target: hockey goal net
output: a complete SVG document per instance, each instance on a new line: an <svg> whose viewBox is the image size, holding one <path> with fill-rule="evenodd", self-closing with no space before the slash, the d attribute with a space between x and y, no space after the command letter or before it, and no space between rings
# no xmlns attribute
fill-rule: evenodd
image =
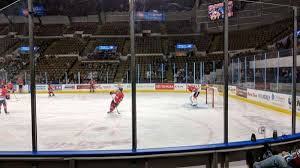
<svg viewBox="0 0 300 168"><path fill-rule="evenodd" d="M215 87L207 87L206 90L206 104L210 105L212 108L216 108L215 107L217 101L218 93L218 89Z"/></svg>

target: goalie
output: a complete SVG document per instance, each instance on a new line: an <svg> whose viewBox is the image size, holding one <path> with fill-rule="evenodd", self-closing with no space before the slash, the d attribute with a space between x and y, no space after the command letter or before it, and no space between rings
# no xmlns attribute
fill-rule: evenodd
<svg viewBox="0 0 300 168"><path fill-rule="evenodd" d="M200 93L200 89L199 87L194 85L190 85L189 87L188 85L188 91L192 93L190 97L191 104L192 106L196 106L198 103L198 97Z"/></svg>
<svg viewBox="0 0 300 168"><path fill-rule="evenodd" d="M112 113L118 106L122 101L124 97L123 90L123 88L122 87L118 87L118 89L114 91L111 91L110 94L112 97L112 101L110 107L110 109L108 113Z"/></svg>

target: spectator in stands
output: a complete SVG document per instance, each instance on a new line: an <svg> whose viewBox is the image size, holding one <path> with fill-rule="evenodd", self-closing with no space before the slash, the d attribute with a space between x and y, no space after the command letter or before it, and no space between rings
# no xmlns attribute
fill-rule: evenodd
<svg viewBox="0 0 300 168"><path fill-rule="evenodd" d="M177 80L178 76L177 73L174 73L174 83L177 83L178 79Z"/></svg>
<svg viewBox="0 0 300 168"><path fill-rule="evenodd" d="M189 82L193 82L194 76L193 77L193 72L189 72L188 79Z"/></svg>
<svg viewBox="0 0 300 168"><path fill-rule="evenodd" d="M147 71L146 74L147 80L150 80L151 76L151 71Z"/></svg>
<svg viewBox="0 0 300 168"><path fill-rule="evenodd" d="M298 150L296 151L291 153L284 151L280 153L277 155L272 155L272 153L270 153L270 156L265 155L266 157L265 159L257 162L254 162L252 167L251 159L252 160L254 159L250 157L250 160L249 158L249 154L247 157L247 161L250 165L250 167L257 168L269 168L273 167L282 168L298 168L300 165L300 151Z"/></svg>

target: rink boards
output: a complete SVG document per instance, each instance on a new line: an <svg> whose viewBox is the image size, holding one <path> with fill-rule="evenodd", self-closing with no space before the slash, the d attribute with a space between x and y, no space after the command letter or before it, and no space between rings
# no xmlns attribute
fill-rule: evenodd
<svg viewBox="0 0 300 168"><path fill-rule="evenodd" d="M230 98L238 99L238 100L249 103L254 104L258 106L270 109L279 112L290 114L292 106L292 99L291 95L259 90L243 88L238 87L234 86L229 86L229 92ZM185 84L163 83L145 83L143 84L136 84L136 88L137 92L173 92L184 93L188 92L187 88L192 85L200 87L204 90L206 86L199 84ZM55 88L55 93L90 93L90 84L64 84L62 85L51 85ZM125 92L131 92L131 84L95 84L95 92L100 93L110 92L120 86L124 89ZM36 90L38 94L48 93L48 85L36 85ZM300 112L300 98L298 95L297 100L297 112ZM29 92L29 85L25 85L23 89L24 94ZM221 96L223 88L219 88L219 93ZM221 100L215 103L219 103L222 104ZM15 89L18 90L18 88Z"/></svg>

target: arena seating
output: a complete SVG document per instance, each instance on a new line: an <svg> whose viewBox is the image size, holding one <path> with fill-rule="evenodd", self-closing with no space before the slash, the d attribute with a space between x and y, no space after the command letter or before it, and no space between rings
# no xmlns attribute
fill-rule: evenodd
<svg viewBox="0 0 300 168"><path fill-rule="evenodd" d="M37 36L61 36L64 32L66 28L66 26L65 25L57 24L52 24L50 25L40 25L36 26L35 31L37 32L35 32Z"/></svg>
<svg viewBox="0 0 300 168"><path fill-rule="evenodd" d="M66 15L71 17L74 16L82 16L93 15L97 15L99 11L98 8L98 4L96 0L90 0L88 1L84 0L70 1L50 0L46 0L42 2L47 6L47 15Z"/></svg>
<svg viewBox="0 0 300 168"><path fill-rule="evenodd" d="M147 37L139 38L140 37L136 38L136 53L162 53L162 46L161 39L158 37Z"/></svg>
<svg viewBox="0 0 300 168"><path fill-rule="evenodd" d="M14 38L0 38L0 54L1 54L0 56L2 56L2 53L6 52L7 50L18 42L18 40Z"/></svg>
<svg viewBox="0 0 300 168"><path fill-rule="evenodd" d="M18 23L14 24L10 24L9 27L9 32L17 32L18 35L28 35L28 24Z"/></svg>
<svg viewBox="0 0 300 168"><path fill-rule="evenodd" d="M170 22L166 22L167 33L170 34L181 34L194 33L192 26L193 27L190 21L168 21Z"/></svg>
<svg viewBox="0 0 300 168"><path fill-rule="evenodd" d="M261 48L264 46L271 44L287 35L292 33L291 26L291 20L287 20L279 21L274 24L270 25L261 26L257 28L249 30L233 31L229 33L229 49L232 50L237 50L253 48ZM221 51L223 50L223 43L224 41L223 34L215 34L214 39L214 43L215 47L210 49L212 50ZM234 39L235 40L230 40L230 39Z"/></svg>
<svg viewBox="0 0 300 168"><path fill-rule="evenodd" d="M150 21L138 21L140 22L136 22L136 27L137 33L141 33L144 30L151 30L151 33L160 33L161 31L161 24L160 22Z"/></svg>
<svg viewBox="0 0 300 168"><path fill-rule="evenodd" d="M0 69L2 68L6 70L7 73L8 71L8 77L13 80L17 78L17 77L21 72L25 70L29 71L29 59L28 54L15 53L10 57L1 57L5 61L1 64ZM8 54L9 55L16 51L19 47L24 46L28 46L28 40L14 39L0 39L0 43L5 43L2 45L0 44L2 47L0 50L4 51L2 52L4 53L0 54L4 56ZM35 42L35 46L39 47L38 53L39 51L39 55L42 55L46 48L50 45L53 40L45 39L36 39ZM9 47L6 45L11 45ZM4 49L6 46L7 48L5 49Z"/></svg>
<svg viewBox="0 0 300 168"><path fill-rule="evenodd" d="M79 60L69 72L70 81L77 81L77 78L74 78L75 75L76 77L79 71L80 73L81 80L82 82L80 83L88 83L92 78L96 80L98 84L99 83L104 83L108 82L109 83L113 83L115 78L119 63L101 62L81 62Z"/></svg>
<svg viewBox="0 0 300 168"><path fill-rule="evenodd" d="M1 24L0 27L0 35L7 35L9 30L8 29L8 25L4 24Z"/></svg>
<svg viewBox="0 0 300 168"><path fill-rule="evenodd" d="M164 77L169 81L174 78L172 63L177 63L176 71L184 69L181 73L182 76L189 75L193 68L192 66L194 62L218 60L223 60L223 54L210 54L216 51L222 51L223 47L223 33L211 34L205 34L198 36L194 36L180 35L193 32L191 23L188 21L172 21L167 23L149 22L141 22L137 23L137 32L149 29L153 32L165 32L174 35L157 37L135 37L136 54L151 54L151 56L137 57L137 63L140 67L140 81L147 81L147 71L149 71L149 63L154 70L152 74L152 82L156 81L161 82L161 71L161 65L163 62L165 71ZM88 57L90 61L99 61L99 59L95 60L92 56L96 46L101 45L115 45L118 47L117 51L121 55L125 55L130 54L130 39L127 37L103 37L75 38L63 38L50 40L50 39L38 37L35 41L35 45L39 47L40 60L45 60L44 55L49 56L57 56L70 55ZM291 20L287 19L275 23L276 26L272 25L266 25L251 29L229 32L229 39L236 39L234 40L229 40L229 46L230 50L236 50L252 48L262 48L279 40L287 36L291 33ZM39 36L58 36L67 33L73 33L76 31L83 31L87 33L99 35L129 35L129 22L109 22L99 26L98 23L74 23L68 26L64 25L35 25L35 34ZM109 74L109 81L118 81L127 78L127 73L129 70L130 57L126 62L117 63L119 56L102 60L102 63L96 63L105 68L105 61L115 65ZM164 54L168 56L171 53L175 52L175 45L178 43L191 43L196 45L198 51L206 52L206 56L200 56L195 53L191 56L187 57L177 57L165 60L160 56L153 56L153 54ZM14 51L22 44L29 44L24 41L6 37L0 39L0 50L1 56L8 54ZM0 25L0 32L13 31L19 34L25 34L28 30L28 24L15 24L11 25ZM86 71L75 62L67 61L75 64L74 68L72 65L67 69L60 68L48 71L50 75L59 74L59 80L64 72L79 70L85 73L90 70ZM20 62L25 63L21 68L26 68L29 60L21 55ZM268 54L268 57L276 57L277 50ZM41 61L42 69L47 70L52 68L45 66ZM243 57L247 55L251 55L251 53L245 53L246 55L240 54L239 57ZM289 51L281 56L292 54ZM188 62L188 71L187 73L185 67ZM181 34L175 37L174 33ZM185 78L180 80L185 83ZM207 66L209 70L213 67ZM22 70L17 70L16 73ZM99 78L99 81L104 81Z"/></svg>
<svg viewBox="0 0 300 168"><path fill-rule="evenodd" d="M74 64L78 59L77 57L42 57L44 58L40 58L37 63L37 72L42 74L47 73L48 81L50 81L53 83L59 83L59 82L64 83L65 81L63 82L64 78L63 78L65 73L69 71L69 70Z"/></svg>
<svg viewBox="0 0 300 168"><path fill-rule="evenodd" d="M98 27L97 23L73 23L73 24L69 26L70 27L66 30L65 34L72 34L76 31L83 31L85 35L86 34L93 34L97 31Z"/></svg>
<svg viewBox="0 0 300 168"><path fill-rule="evenodd" d="M168 45L168 52L174 52L176 44L180 43L184 43L195 44L197 48L198 51L207 51L209 48L211 44L212 40L212 36L210 35L206 35L202 36L185 36L179 37L181 36L175 37L171 37L167 38L167 42L166 42Z"/></svg>
<svg viewBox="0 0 300 168"><path fill-rule="evenodd" d="M53 44L49 46L45 52L45 55L79 55L82 51L84 48L86 44L86 42L84 39L78 38L63 38L51 43Z"/></svg>
<svg viewBox="0 0 300 168"><path fill-rule="evenodd" d="M105 12L112 11L116 12L117 11L121 12L124 11L122 12L127 11L129 11L129 4L127 0L116 0L112 1L103 1L103 9ZM114 5L117 4L119 5Z"/></svg>
<svg viewBox="0 0 300 168"><path fill-rule="evenodd" d="M4 57L0 57L0 70L5 70L7 73L7 78L10 80L14 80L15 78L20 72L24 67L24 64L21 59L11 58L1 59Z"/></svg>
<svg viewBox="0 0 300 168"><path fill-rule="evenodd" d="M128 35L129 33L129 22L116 22L112 23L106 23L103 25L102 26L99 32L96 32L97 35Z"/></svg>
<svg viewBox="0 0 300 168"><path fill-rule="evenodd" d="M150 71L150 64L151 66L151 70L152 70L151 74L151 78L152 82L160 82L163 80L161 79L162 73L161 75L162 71L162 64L164 64L164 70L167 65L167 61L161 56L139 56L137 57L136 58L136 63L138 68L140 72L139 81L142 82L149 82L149 75L147 78L147 72ZM121 62L119 68L118 73L116 76L115 81L120 81L122 77L123 82L127 80L127 72L130 77L130 66L131 57L128 57L127 61ZM164 72L164 78L166 78L166 72Z"/></svg>
<svg viewBox="0 0 300 168"><path fill-rule="evenodd" d="M85 49L82 55L84 56L88 56L89 60L117 60L122 53L123 51L123 47L125 43L125 38L103 38L99 39L91 39L85 48ZM106 45L117 46L117 50L116 53L107 52L105 53L95 52L95 48L101 45Z"/></svg>

